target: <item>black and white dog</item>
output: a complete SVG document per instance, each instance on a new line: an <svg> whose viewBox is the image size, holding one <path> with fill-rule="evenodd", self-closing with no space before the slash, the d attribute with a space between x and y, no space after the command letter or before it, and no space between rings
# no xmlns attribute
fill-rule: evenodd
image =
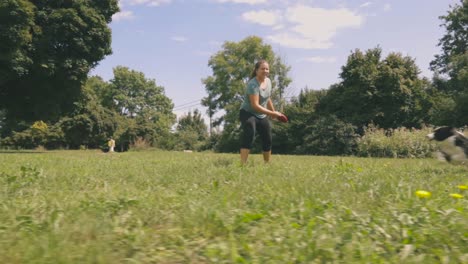
<svg viewBox="0 0 468 264"><path fill-rule="evenodd" d="M435 129L434 132L427 135L427 138L443 143L440 147L440 153L445 160L449 162L456 160L462 161L464 164L468 157L468 138L464 136L464 134L452 127L444 126Z"/></svg>

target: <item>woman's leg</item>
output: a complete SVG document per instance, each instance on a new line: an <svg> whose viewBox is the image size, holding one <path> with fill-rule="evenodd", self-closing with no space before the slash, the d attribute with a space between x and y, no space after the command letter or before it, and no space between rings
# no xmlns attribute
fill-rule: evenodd
<svg viewBox="0 0 468 264"><path fill-rule="evenodd" d="M242 148L240 149L241 163L243 165L245 165L247 161L249 153L250 153L250 149Z"/></svg>
<svg viewBox="0 0 468 264"><path fill-rule="evenodd" d="M269 151L263 152L264 163L269 163L271 155L271 150Z"/></svg>
<svg viewBox="0 0 468 264"><path fill-rule="evenodd" d="M263 156L264 160L265 163L269 163L271 156L271 155L272 138L270 120L269 122L268 118L263 118L265 119L260 119L258 125L258 131L261 137L262 143Z"/></svg>
<svg viewBox="0 0 468 264"><path fill-rule="evenodd" d="M246 164L250 150L252 147L255 136L256 130L256 117L251 114L245 111L241 110L240 113L240 118L242 130L241 141L241 146L240 150L241 162L242 165Z"/></svg>

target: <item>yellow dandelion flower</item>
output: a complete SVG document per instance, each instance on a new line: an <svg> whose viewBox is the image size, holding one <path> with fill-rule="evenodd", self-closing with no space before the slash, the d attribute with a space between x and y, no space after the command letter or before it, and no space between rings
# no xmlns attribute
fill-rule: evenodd
<svg viewBox="0 0 468 264"><path fill-rule="evenodd" d="M419 190L415 192L416 196L418 196L420 198L427 198L431 197L431 193L427 191L421 190Z"/></svg>
<svg viewBox="0 0 468 264"><path fill-rule="evenodd" d="M463 198L463 195L456 193L452 193L451 192L450 197L458 199Z"/></svg>
<svg viewBox="0 0 468 264"><path fill-rule="evenodd" d="M461 190L468 190L468 186L466 185L460 185L457 187Z"/></svg>

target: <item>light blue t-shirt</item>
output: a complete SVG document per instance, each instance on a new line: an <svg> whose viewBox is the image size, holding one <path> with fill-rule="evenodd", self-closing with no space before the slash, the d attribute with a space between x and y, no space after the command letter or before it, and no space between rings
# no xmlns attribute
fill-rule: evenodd
<svg viewBox="0 0 468 264"><path fill-rule="evenodd" d="M253 114L257 117L262 119L266 117L266 114L261 113L257 112L252 108L249 95L259 95L259 104L265 108L267 108L267 104L269 99L270 99L272 87L271 80L268 78L266 78L266 85L265 89L260 89L260 85L255 77L248 81L245 95L244 96L244 100L240 108Z"/></svg>

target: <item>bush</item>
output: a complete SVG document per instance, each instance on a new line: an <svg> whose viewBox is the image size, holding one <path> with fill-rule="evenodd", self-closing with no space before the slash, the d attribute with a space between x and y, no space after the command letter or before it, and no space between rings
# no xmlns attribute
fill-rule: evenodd
<svg viewBox="0 0 468 264"><path fill-rule="evenodd" d="M218 139L214 147L214 151L216 152L223 153L238 153L240 148L240 143L241 129L240 127L236 127L233 125L229 126L231 127L225 127L223 131L218 135ZM259 151L254 146L251 151L251 153L256 153ZM258 142L258 140L255 141Z"/></svg>
<svg viewBox="0 0 468 264"><path fill-rule="evenodd" d="M309 125L305 129L305 136L304 134L302 145L297 148L297 154L331 155L351 155L355 152L357 141L359 136L356 132L356 127L349 123L344 122L335 116L331 115L329 116L322 116L317 118Z"/></svg>
<svg viewBox="0 0 468 264"><path fill-rule="evenodd" d="M48 149L52 149L60 147L64 145L64 140L63 133L59 127L55 125L49 126L42 121L36 121L28 128L22 131L18 132L14 131L11 136L5 138L0 141L0 145L3 147L18 149L34 149L40 146Z"/></svg>
<svg viewBox="0 0 468 264"><path fill-rule="evenodd" d="M385 130L371 125L365 128L364 136L362 136L358 142L357 155L367 157L381 157L404 158L423 158L432 156L437 147L436 143L427 140L426 135L432 132L432 129L428 127L424 127L421 129L414 129L401 128Z"/></svg>
<svg viewBox="0 0 468 264"><path fill-rule="evenodd" d="M139 151L148 150L152 148L151 145L151 143L147 141L147 140L142 137L137 137L134 141L134 142L130 144L129 150L134 151Z"/></svg>

